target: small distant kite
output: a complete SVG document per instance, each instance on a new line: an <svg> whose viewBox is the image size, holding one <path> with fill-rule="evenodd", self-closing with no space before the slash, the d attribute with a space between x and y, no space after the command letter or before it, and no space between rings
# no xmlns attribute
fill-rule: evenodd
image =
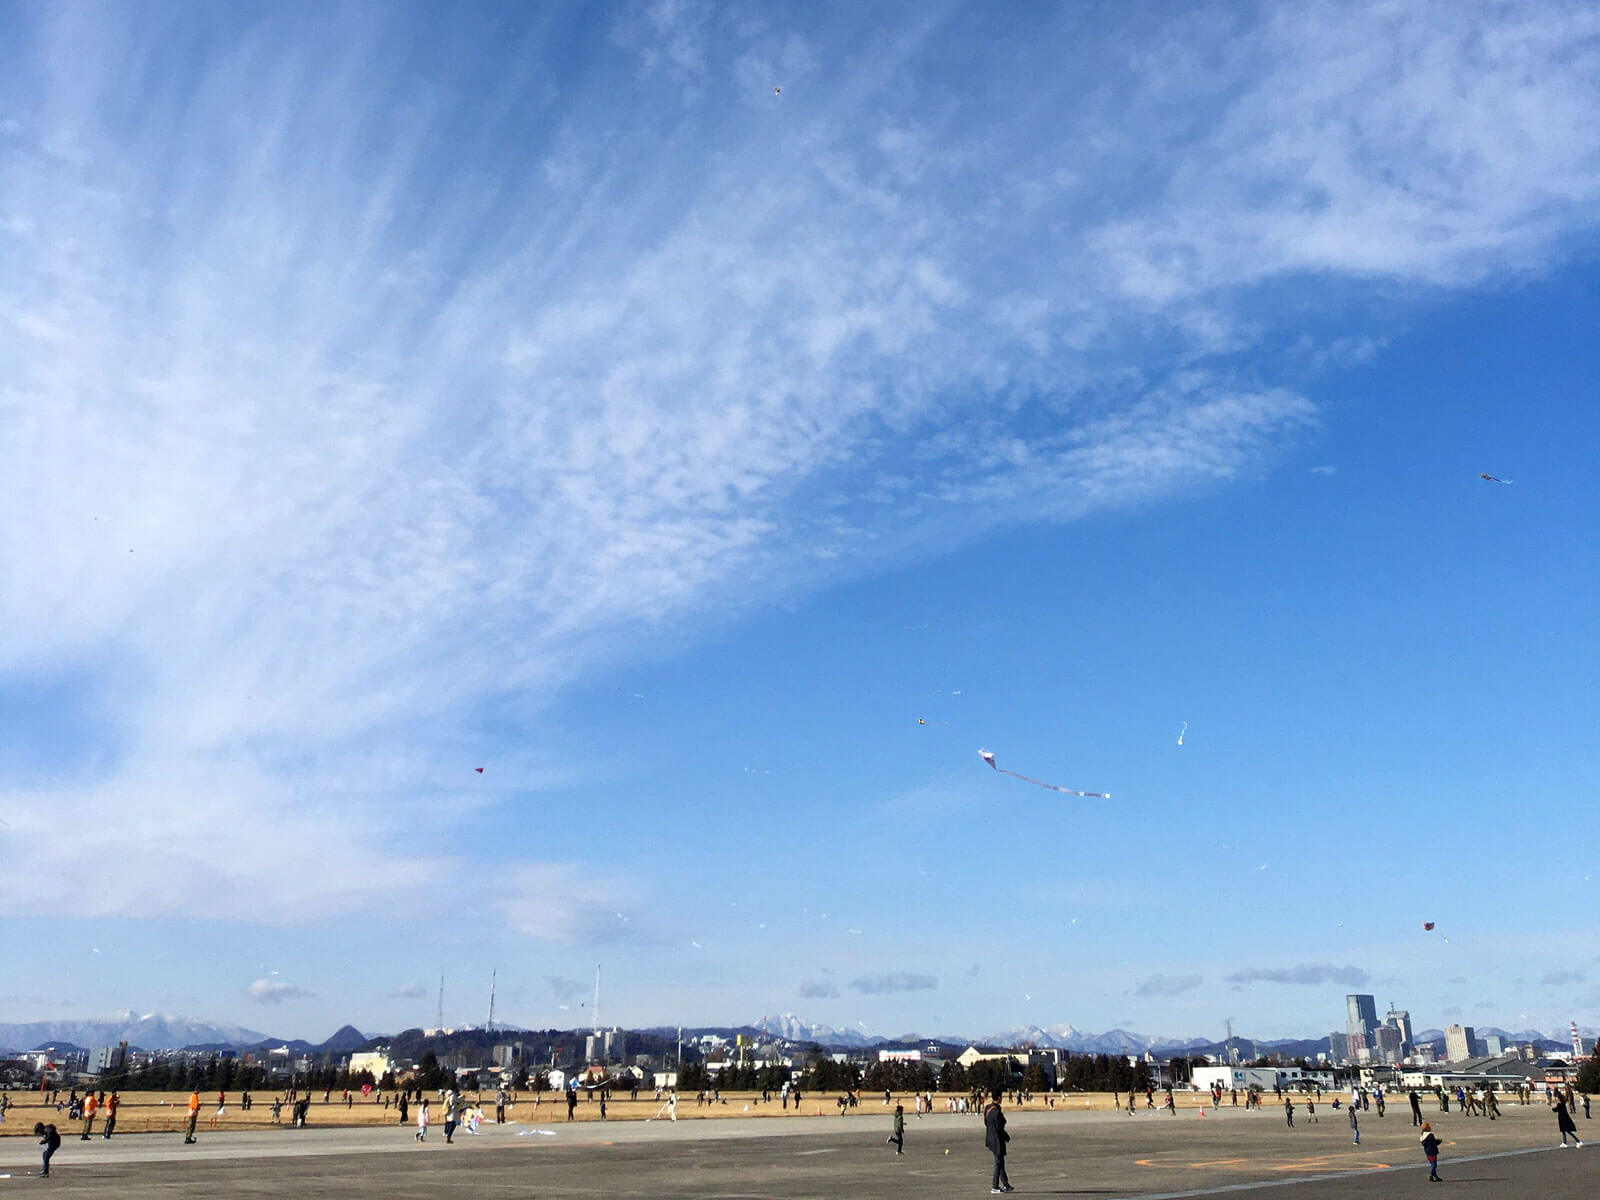
<svg viewBox="0 0 1600 1200"><path fill-rule="evenodd" d="M926 725L927 721L923 718L918 717L918 725Z"/></svg>
<svg viewBox="0 0 1600 1200"><path fill-rule="evenodd" d="M1004 768L999 768L994 753L981 749L977 752L989 766L998 772L1056 792L1087 798L1111 799L1110 794L1084 791L1064 787L1045 782Z"/></svg>
<svg viewBox="0 0 1600 1200"><path fill-rule="evenodd" d="M1502 479L1487 473L1480 473L1479 478L1489 482L1507 485L1511 485L1515 481L1508 479Z"/></svg>
<svg viewBox="0 0 1600 1200"><path fill-rule="evenodd" d="M485 768L480 766L475 768L474 769L476 773L480 774L484 773Z"/></svg>
<svg viewBox="0 0 1600 1200"><path fill-rule="evenodd" d="M781 87L776 85L773 89L774 96L775 95L781 94Z"/></svg>
<svg viewBox="0 0 1600 1200"><path fill-rule="evenodd" d="M1425 931L1433 931L1435 928L1435 922L1428 921L1430 922L1423 922L1422 926Z"/></svg>
<svg viewBox="0 0 1600 1200"><path fill-rule="evenodd" d="M1183 740L1189 726L1187 721L1185 721L1177 739L1177 744L1180 748L1183 744Z"/></svg>

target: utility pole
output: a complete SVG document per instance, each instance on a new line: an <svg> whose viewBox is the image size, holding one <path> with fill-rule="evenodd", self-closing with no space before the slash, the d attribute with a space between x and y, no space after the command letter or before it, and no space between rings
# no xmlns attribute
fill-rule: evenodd
<svg viewBox="0 0 1600 1200"><path fill-rule="evenodd" d="M444 1018L443 999L444 995L445 977L442 970L441 975L438 998L438 1005L436 1023L436 1027L442 1030Z"/></svg>
<svg viewBox="0 0 1600 1200"><path fill-rule="evenodd" d="M600 1021L600 987L601 965L597 963L596 970L595 985L593 1007L594 1032L597 1036L602 1032Z"/></svg>

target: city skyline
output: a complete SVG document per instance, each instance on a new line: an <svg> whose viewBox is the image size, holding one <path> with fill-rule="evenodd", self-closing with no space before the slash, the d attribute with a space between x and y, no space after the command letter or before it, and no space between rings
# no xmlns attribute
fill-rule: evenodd
<svg viewBox="0 0 1600 1200"><path fill-rule="evenodd" d="M1600 14L1584 3L1084 6L832 4L779 8L645 1L595 7L11 6L0 22L0 624L0 937L8 955L0 1022L149 1009L302 1029L432 1024L443 974L446 1024L483 1020L492 973L506 1022L580 1025L602 961L608 1022L721 1025L789 1011L840 1029L993 1031L1036 1024L1326 1038L1348 993L1372 990L1443 1023L1558 1029L1600 1013L1600 959L1583 905L1595 852L1581 815L1595 798L1600 582L1593 347L1600 306Z"/></svg>

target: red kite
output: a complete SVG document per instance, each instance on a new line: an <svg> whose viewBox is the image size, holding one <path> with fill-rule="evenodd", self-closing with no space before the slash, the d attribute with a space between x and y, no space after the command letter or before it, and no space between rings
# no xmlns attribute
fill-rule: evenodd
<svg viewBox="0 0 1600 1200"><path fill-rule="evenodd" d="M1435 922L1423 922L1423 927L1425 931L1433 931L1435 927Z"/></svg>
<svg viewBox="0 0 1600 1200"><path fill-rule="evenodd" d="M480 774L484 773L484 768L480 766L474 769L476 773Z"/></svg>

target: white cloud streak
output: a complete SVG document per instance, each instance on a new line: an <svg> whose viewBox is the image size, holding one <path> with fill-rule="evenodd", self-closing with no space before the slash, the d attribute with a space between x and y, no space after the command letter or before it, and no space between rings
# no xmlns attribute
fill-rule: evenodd
<svg viewBox="0 0 1600 1200"><path fill-rule="evenodd" d="M466 24L423 64L412 52L439 32L389 28L361 9L311 31L294 21L128 24L45 7L16 23L0 116L0 680L81 673L106 729L92 771L13 787L0 839L26 846L35 869L0 884L11 912L55 911L91 865L117 858L120 912L189 913L220 894L261 892L291 855L305 884L254 919L294 921L386 904L397 876L423 892L465 852L421 856L408 849L419 816L447 847L459 821L493 814L494 795L457 782L480 709L506 695L557 688L599 659L688 616L760 601L1020 520L1063 520L1249 477L1320 419L1295 381L1238 363L1273 327L1253 310L1293 282L1449 287L1542 260L1592 229L1600 183L1588 118L1597 108L1596 14L1585 7L1427 8L1208 10L1176 18L1094 78L1053 66L1053 45L1093 63L1124 31L1037 30L1042 73L1002 69L974 44L959 105L923 52L962 43L958 10L907 28L778 28L695 5L630 8L586 68L557 87L546 70L571 32L546 15L484 73L497 33ZM613 899L571 863L515 864L503 914L514 928L564 942L601 937ZM513 764L524 787L562 779L552 748ZM1372 344L1329 330L1328 346Z"/></svg>
<svg viewBox="0 0 1600 1200"><path fill-rule="evenodd" d="M247 989L247 993L252 1000L264 1004L276 1004L291 1000L310 998L316 994L300 986L289 982L265 978L258 978L251 983Z"/></svg>

